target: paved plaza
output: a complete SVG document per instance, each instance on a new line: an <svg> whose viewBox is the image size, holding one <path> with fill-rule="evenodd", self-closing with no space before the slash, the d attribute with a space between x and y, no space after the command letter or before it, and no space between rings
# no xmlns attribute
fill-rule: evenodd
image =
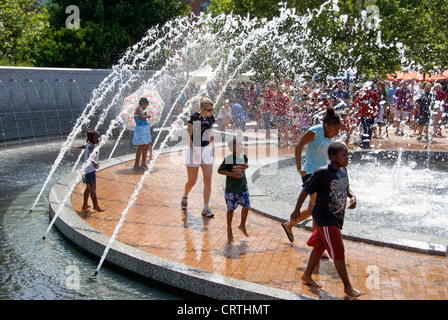
<svg viewBox="0 0 448 320"><path fill-rule="evenodd" d="M181 210L180 202L187 177L185 167L182 163L174 165L170 153L164 153L157 157L154 168L145 181L135 203L130 209L118 234L116 240L150 254L208 272L232 278L292 292L301 296L320 299L345 299L342 283L331 260L322 260L314 277L323 285L320 289L311 288L300 280L307 264L311 249L306 244L311 232L301 228L294 228L295 242L289 242L278 220L250 211L247 223L248 238L237 229L240 217L240 208L236 209L233 222L235 242L228 244L226 229L226 208L223 195L225 177L216 173L222 159L215 160L210 206L215 215L214 219L201 217L202 204L202 173L190 194L188 210ZM415 299L448 300L448 257L412 252L345 240L346 262L349 276L353 285L366 293L359 300L390 300ZM99 204L107 210L100 212L90 210L82 211L83 182L77 185L71 199L73 208L82 219L95 229L107 236L111 236L132 194L143 175L143 171L133 170L133 160L100 170L97 174ZM420 143L413 137L405 139L390 132L388 139L374 139L372 144L385 149L401 148L424 149L426 144ZM437 138L430 148L436 150L447 150L447 131L445 137ZM294 148L283 148L278 151L280 155L293 155ZM178 159L184 159L185 151L178 151ZM226 154L227 150L222 149L222 155ZM250 145L246 148L257 148Z"/></svg>

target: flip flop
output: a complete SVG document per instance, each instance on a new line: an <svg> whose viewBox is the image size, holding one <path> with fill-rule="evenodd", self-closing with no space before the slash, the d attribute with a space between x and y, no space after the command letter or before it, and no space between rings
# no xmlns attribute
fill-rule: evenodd
<svg viewBox="0 0 448 320"><path fill-rule="evenodd" d="M290 242L294 242L294 236L287 231L284 225L284 223L281 223L282 226Z"/></svg>

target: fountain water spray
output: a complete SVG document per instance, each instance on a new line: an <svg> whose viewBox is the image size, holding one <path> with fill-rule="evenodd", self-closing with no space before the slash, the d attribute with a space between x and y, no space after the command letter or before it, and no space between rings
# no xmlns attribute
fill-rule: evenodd
<svg viewBox="0 0 448 320"><path fill-rule="evenodd" d="M262 31L271 29L271 24L266 24L263 29L256 29L238 40L242 41L239 46L231 48L229 53L227 56L227 63L222 65L222 59L218 66L222 68L216 68L196 96L188 100L186 106L178 118L186 117L187 113L189 113L191 109L193 101L198 99L198 97L204 94L208 83L214 81L217 74L228 68L229 64L233 62L236 49L241 50L246 53L246 55L233 70L227 80L222 91L216 99L219 100L220 96L232 79L240 73L242 68L246 65L247 61L257 52L258 48L255 44L259 41L261 36L266 36L267 32L263 33ZM150 175L151 170L160 153L165 147L169 138L176 127L176 122L174 122L170 129L170 133L163 141L159 151L156 151L154 159L150 164L149 170L145 171L130 199L127 206L121 215L120 219L115 228L112 236L109 241L97 267L94 274L97 275L122 225L129 210L134 204L146 178ZM218 47L218 51L216 48L215 50L218 55L222 49ZM188 81L187 84L184 88L183 91L188 87ZM172 112L173 108L171 108L170 113ZM168 119L168 116L165 121L165 123ZM189 44L187 42L187 49ZM157 143L159 135L156 140Z"/></svg>
<svg viewBox="0 0 448 320"><path fill-rule="evenodd" d="M140 42L129 48L118 64L114 66L111 73L94 92L93 98L84 111L62 148L33 207L65 154L84 125L89 123L96 110L104 101L108 93L115 92L112 101L103 109L96 127L103 123L112 107L120 103L124 94L138 78L141 70L149 69L157 59L169 52L163 67L152 74L141 86L170 91L167 84L179 82L185 84L180 92L184 94L193 80L189 75L190 71L198 70L205 65L211 65L213 71L196 95L188 99L184 108L171 125L168 133L161 145L160 149L154 152L154 160L150 164L150 169L145 172L128 202L126 209L122 212L121 217L95 271L97 274L125 219L127 213L134 204L145 180L149 175L160 152L167 146L167 142L173 135L174 131L181 129L200 96L207 95L207 85L217 79L225 84L216 101L220 99L222 94L233 79L250 68L250 63L267 51L271 52L273 59L293 76L300 78L307 73L308 67L316 65L316 58L307 47L313 40L307 27L310 22L321 14L326 6L338 11L337 0L329 0L319 8L303 16L297 16L294 10L281 6L279 16L268 21L264 19L258 20L223 14L213 17L202 15L198 19L180 18L168 22L160 27L151 28ZM114 129L123 125L118 113L102 136L98 149L102 147L112 135ZM318 44L320 53L331 55L331 40ZM63 206L69 199L70 191L64 198L44 236L45 238ZM171 107L162 127L164 128L180 97L179 96ZM83 165L78 174L76 181L80 180L85 166ZM122 129L116 143L121 139L124 131ZM290 56L295 56L295 63L291 62ZM337 60L345 57L332 55ZM125 80L125 75L130 75L129 79ZM71 185L70 192L76 185ZM114 90L118 85L118 90Z"/></svg>
<svg viewBox="0 0 448 320"><path fill-rule="evenodd" d="M68 139L61 149L61 151L54 165L53 166L49 176L48 177L44 187L46 186L48 182L61 160L63 155L67 150L70 144L73 142L75 135L79 133L82 125L86 123L94 108L92 107L88 115L85 116L84 113L78 120L78 122ZM105 136L103 134L103 139L101 140L99 148L102 146L111 134L112 129L119 123L116 118L116 120L112 122ZM44 238L46 237L50 229L57 217L60 210L68 199L70 197L66 196L63 201L55 215L49 227L45 233ZM187 108L184 109L181 116L185 116L188 111L192 108L192 104L190 100L187 104ZM105 91L107 92L113 85L107 85ZM136 53L134 60L135 61L140 55ZM98 104L93 101L93 106L96 106ZM133 49L137 49L139 47L134 45ZM136 194L138 194L139 188L136 189ZM126 214L127 210L123 214L123 219ZM142 183L146 177L144 174ZM71 186L71 191L75 186ZM187 87L185 85L183 92ZM83 175L82 174L81 170L79 175ZM161 70L157 73L161 74ZM130 201L130 205L132 205L132 201ZM117 99L118 95L114 98ZM124 88L121 85L120 88ZM83 121L79 121L81 118ZM38 197L39 199L41 192ZM119 227L116 231L118 232ZM157 158L158 153L156 153ZM229 79L228 83L231 80ZM88 109L87 107L85 111ZM154 32L151 33L154 34ZM187 84L188 86L188 81Z"/></svg>
<svg viewBox="0 0 448 320"><path fill-rule="evenodd" d="M124 73L129 71L135 64L127 65L125 62L129 57L134 55L134 47L129 49L128 49L118 65L113 67L112 73L105 78L96 90L94 90L92 99L83 111L81 115L77 120L74 127L61 148L59 153L53 165L47 178L30 210L32 212L44 191L65 155L80 132L82 131L83 127L89 124L91 119L95 113L97 108L102 104L106 97L122 79ZM147 37L145 37L142 41L149 37L154 36L154 30L150 30ZM113 106L109 103L105 110L107 111ZM122 68L118 67L122 66Z"/></svg>
<svg viewBox="0 0 448 320"><path fill-rule="evenodd" d="M68 147L68 144L72 143L74 139L73 136L80 131L82 125L77 125L72 132L72 138L66 141L67 145L63 145L57 159L52 168L51 174L47 177L47 181L44 185L45 187L52 175L59 164ZM66 202L70 199L70 195L74 189L77 183L73 183L73 184L69 186L69 191L63 199L59 207L55 213L53 218L44 234L43 239L46 238L51 228L55 222L63 208ZM117 126L122 125L121 117L119 113L116 118L112 120L106 133L103 135L97 148L98 151L108 140L112 133L112 132ZM92 160L93 153L85 164L79 169L77 177L74 181L79 181L88 163ZM42 188L41 192L37 198L34 205L36 204L42 193L44 188ZM122 88L130 84L127 82L119 87ZM117 100L120 95L118 94L114 96L114 101ZM91 108L90 115L95 108ZM88 122L85 118L83 122ZM104 120L105 116L100 119ZM135 46L132 48L135 49ZM109 107L107 110L109 110L110 106Z"/></svg>
<svg viewBox="0 0 448 320"><path fill-rule="evenodd" d="M16 79L10 79L10 81L11 81L17 84L17 85L20 89L20 91L22 95L24 101L28 108L28 113L30 124L31 129L33 134L33 138L34 140L36 139L35 135L35 131L33 126L31 117L30 112L29 104L26 98L25 93L22 86L19 83Z"/></svg>
<svg viewBox="0 0 448 320"><path fill-rule="evenodd" d="M53 91L51 87L46 79L40 79L41 82L45 82L51 95L52 96L54 105L55 111L56 114L59 127L59 131L61 138L62 136L62 128L60 119L59 114L56 109L57 109L57 105L55 96L54 95Z"/></svg>
<svg viewBox="0 0 448 320"><path fill-rule="evenodd" d="M49 132L46 118L42 103L42 99L40 98L39 93L37 89L35 84L34 83L31 79L27 79L24 81L31 83L38 98L40 105L40 106L42 113L44 123L46 131L46 135L48 139L49 136Z"/></svg>
<svg viewBox="0 0 448 320"><path fill-rule="evenodd" d="M108 93L112 92L116 85L121 81L124 76L123 74L136 67L136 60L138 56L135 52L136 46L128 49L118 64L112 68L112 73L105 78L96 90L94 90L92 99L83 111L81 115L77 120L71 132L61 148L56 160L53 165L47 178L29 212L33 210L63 158L66 153L84 126L88 125L92 116L95 114L96 110L104 101ZM157 37L157 29L150 29L146 37L141 40L144 41L149 41L149 40ZM150 46L146 46L147 50L155 49L154 44ZM106 112L112 107L112 104L107 104L109 105L105 108ZM154 50L150 53L156 55L161 51ZM130 58L134 61L129 64L127 62Z"/></svg>
<svg viewBox="0 0 448 320"><path fill-rule="evenodd" d="M12 112L13 112L13 116L17 131L17 135L19 139L20 142L21 140L19 127L17 123L17 120L14 108L11 97L7 89L7 88L4 83L0 80L0 82L2 85L8 97Z"/></svg>

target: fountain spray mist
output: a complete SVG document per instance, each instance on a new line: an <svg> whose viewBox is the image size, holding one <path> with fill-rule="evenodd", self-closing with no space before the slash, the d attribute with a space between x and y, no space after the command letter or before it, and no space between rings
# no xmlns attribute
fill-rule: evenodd
<svg viewBox="0 0 448 320"><path fill-rule="evenodd" d="M179 18L168 22L164 25L149 29L147 36L129 49L117 65L113 67L113 73L103 81L83 114L79 119L68 139L64 144L40 193L39 197L68 149L84 126L90 122L97 108L105 102L107 93L115 93L112 100L102 111L96 128L103 124L107 114L117 106L135 81L139 79L139 71L149 69L160 56L168 54L164 66L149 77L141 86L155 89L167 96L171 91L170 85L184 83L181 92L185 93L192 81L190 74L206 65L211 65L213 71L197 94L189 99L184 108L172 123L167 135L161 145L160 149L154 152L155 158L150 164L150 170L145 172L129 200L127 205L102 256L95 273L97 274L125 219L127 213L134 204L145 180L149 175L160 152L166 148L168 141L176 130L181 130L189 115L201 96L207 95L207 85L216 80L225 84L216 101L220 99L222 94L231 81L244 72L250 70L250 63L268 51L276 64L298 79L307 73L310 66L316 65L316 58L308 48L314 40L308 31L308 24L321 14L325 8L337 11L337 0L328 0L320 8L301 16L296 15L294 9L280 7L279 16L270 20L226 15L222 14L214 17L203 15L194 20L187 18ZM115 128L122 128L116 145L124 132L119 111L103 135L98 148L102 147L112 135ZM334 59L342 61L345 57L336 55L331 52L331 40L316 44L321 54L331 55ZM63 200L43 238L45 238L63 206L70 199L67 195ZM180 95L171 107L162 127L163 129L180 97ZM79 181L84 169L83 165L78 174ZM126 79L123 74L127 74L130 78ZM75 185L69 187L72 192Z"/></svg>
<svg viewBox="0 0 448 320"><path fill-rule="evenodd" d="M262 29L254 29L238 38L238 45L233 45L228 52L226 64L221 60L217 68L213 71L212 75L208 77L204 86L202 86L197 95L187 101L186 107L182 111L178 118L186 117L190 112L194 101L200 99L198 98L206 93L207 85L215 80L216 75L228 70L230 65L234 62L234 57L237 50L244 52L243 58L238 64L232 68L232 72L227 77L223 90L215 100L219 100L221 94L229 84L231 80L235 78L241 72L242 68L246 66L247 62L259 49L257 45L261 38L268 36L275 27L271 24L266 24ZM135 202L144 182L149 175L161 151L166 147L168 139L172 134L179 122L175 121L172 125L167 136L162 143L159 151L156 151L154 159L150 164L150 168L143 175L132 195L116 226L97 267L94 274L97 275L123 223L128 212ZM217 45L210 56L221 53L223 48ZM195 46L194 42L186 42L187 52L190 52L191 46ZM188 83L192 79L188 79L187 84L184 86L183 91L188 87ZM211 57L206 57L201 60L207 62ZM206 41L211 42L211 36ZM157 82L155 82L154 86L157 86ZM159 135L155 141L158 141ZM173 108L171 108L170 113L172 112ZM217 42L222 44L224 42ZM203 62L201 66L205 64Z"/></svg>
<svg viewBox="0 0 448 320"><path fill-rule="evenodd" d="M30 210L32 212L44 191L65 155L70 148L76 138L81 132L83 128L87 126L97 110L103 103L109 93L114 91L117 84L123 84L119 87L122 88L128 85L128 80L123 83L123 79L128 73L132 74L131 70L138 69L138 54L134 51L138 49L137 45L128 49L117 65L112 68L112 73L103 80L97 89L93 91L93 96L81 115L77 120L71 132L63 144L57 157L43 185ZM147 34L142 40L144 42L155 40L158 35L157 29L150 29ZM156 42L151 46L146 46L147 50L153 49L151 53L155 56L160 53L161 47L157 48ZM108 112L113 105L112 103L108 103L103 111L103 114ZM131 64L127 60L132 60ZM105 119L105 116L100 119Z"/></svg>

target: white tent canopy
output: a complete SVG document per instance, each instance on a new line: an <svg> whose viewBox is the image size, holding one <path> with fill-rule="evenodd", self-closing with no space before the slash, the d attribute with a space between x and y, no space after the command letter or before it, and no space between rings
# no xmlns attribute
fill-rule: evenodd
<svg viewBox="0 0 448 320"><path fill-rule="evenodd" d="M194 71L189 74L193 79L194 83L197 85L201 85L205 83L207 79L211 77L213 73L213 68L209 65L205 65L205 66L199 69ZM250 77L254 75L256 73L252 70L247 72L240 75L231 81L250 81Z"/></svg>

